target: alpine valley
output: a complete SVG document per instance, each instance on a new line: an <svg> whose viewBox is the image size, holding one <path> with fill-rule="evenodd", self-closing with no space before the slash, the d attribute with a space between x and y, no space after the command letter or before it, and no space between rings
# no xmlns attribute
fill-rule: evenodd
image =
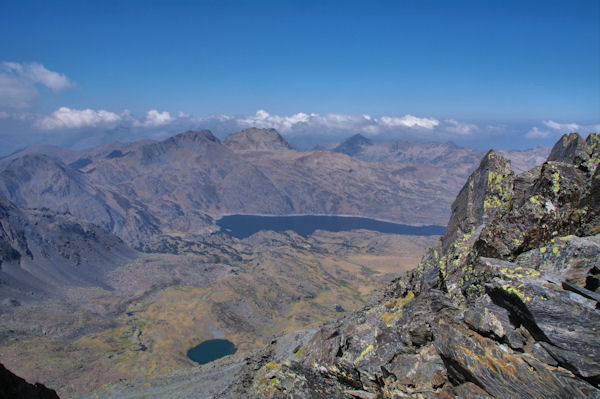
<svg viewBox="0 0 600 399"><path fill-rule="evenodd" d="M164 140L114 143L83 151L50 146L29 147L0 160L0 359L7 369L28 381L42 383L62 397L161 397L166 398L211 397L386 398L399 397L594 397L600 380L598 349L599 194L598 186L599 136L564 135L552 150L540 147L525 151L485 152L443 143L373 142L360 135L307 152L295 151L275 130L250 128L221 141L208 131L189 131ZM305 237L292 231L262 231L240 240L220 231L215 221L222 214L297 215L354 215L419 226L449 224L443 237L399 235L366 230L335 232L319 230ZM189 348L214 338L228 339L238 347L235 354L200 367L185 355Z"/></svg>

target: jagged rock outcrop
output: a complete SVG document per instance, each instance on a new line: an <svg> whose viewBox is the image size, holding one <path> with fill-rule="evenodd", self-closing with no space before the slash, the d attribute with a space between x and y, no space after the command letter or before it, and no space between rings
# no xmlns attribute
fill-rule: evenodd
<svg viewBox="0 0 600 399"><path fill-rule="evenodd" d="M292 333L278 339L261 354L249 359L240 373L239 385L225 396L323 398L581 398L600 397L600 257L598 167L600 157L599 136L593 133L584 141L577 133L564 136L555 146L547 162L531 171L515 176L508 161L494 151L488 153L456 199L447 232L436 248L430 249L416 270L396 281L362 310L312 330Z"/></svg>

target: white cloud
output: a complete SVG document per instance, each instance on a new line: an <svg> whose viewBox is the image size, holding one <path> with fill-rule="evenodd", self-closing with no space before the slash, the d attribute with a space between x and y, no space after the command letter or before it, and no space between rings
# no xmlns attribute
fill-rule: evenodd
<svg viewBox="0 0 600 399"><path fill-rule="evenodd" d="M40 85L44 86L55 92L57 92L74 87L74 84L63 74L46 69L42 64L35 63L2 62L0 65L0 106L19 108L27 107L39 94L37 86Z"/></svg>
<svg viewBox="0 0 600 399"><path fill-rule="evenodd" d="M366 114L358 115L330 113L322 115L313 113L308 114L302 112L286 116L275 115L263 110L258 110L254 115L237 117L236 122L241 127L274 128L283 134L294 135L306 133L317 133L322 134L360 131L366 134L375 135L385 131L397 129L424 129L431 130L440 124L439 120L428 118L420 118L410 115L398 117L392 116L384 116L379 119Z"/></svg>
<svg viewBox="0 0 600 399"><path fill-rule="evenodd" d="M456 120L451 119L449 120L445 120L446 125L445 129L450 132L453 133L464 136L469 135L479 130L478 126L474 124L456 121Z"/></svg>
<svg viewBox="0 0 600 399"><path fill-rule="evenodd" d="M581 129L580 125L576 123L560 123L550 120L546 121L541 122L546 126L552 129L557 130L564 131L565 133L570 132L575 132Z"/></svg>
<svg viewBox="0 0 600 399"><path fill-rule="evenodd" d="M43 130L71 129L99 127L104 129L117 126L139 128L154 128L166 125L177 120L188 123L192 123L198 120L180 112L178 118L172 117L168 111L160 112L155 109L148 110L143 118L136 117L127 109L123 110L120 114L104 110L82 109L74 109L67 107L61 107L47 116L38 116L35 126Z"/></svg>
<svg viewBox="0 0 600 399"><path fill-rule="evenodd" d="M87 109L79 110L66 107L62 107L38 121L38 126L43 130L54 130L64 128L68 129L89 127L106 126L114 125L121 121L122 117L115 113L103 110L97 110Z"/></svg>
<svg viewBox="0 0 600 399"><path fill-rule="evenodd" d="M540 128L536 126L532 127L525 135L526 138L532 139L547 138L551 137L555 138L567 133L578 132L582 134L585 134L589 132L596 132L600 131L600 124L592 125L582 125L574 122L570 123L561 123L550 120L546 120L541 123L547 128Z"/></svg>
<svg viewBox="0 0 600 399"><path fill-rule="evenodd" d="M282 132L288 132L297 124L309 122L310 118L316 116L316 114L309 115L301 112L290 116L284 116L272 115L264 110L259 110L253 115L239 118L238 122L241 126L264 128L274 128Z"/></svg>
<svg viewBox="0 0 600 399"><path fill-rule="evenodd" d="M410 128L417 127L428 129L432 129L439 125L439 121L435 119L425 118L419 118L408 114L402 117L394 117L384 116L380 118L381 124L391 127L401 127L401 126Z"/></svg>
<svg viewBox="0 0 600 399"><path fill-rule="evenodd" d="M505 131L505 126L498 127L475 124L452 119L440 120L430 117L419 117L408 114L403 116L385 116L379 117L366 114L340 114L336 113L322 114L300 112L289 115L272 114L265 110L258 110L254 115L239 115L235 116L218 114L199 117L182 112L159 111L153 108L140 115L133 114L127 109L120 112L90 109L75 109L67 107L61 107L48 115L17 113L0 113L0 118L13 119L27 115L23 122L42 131L73 130L73 134L79 134L78 129L85 129L86 134L93 135L93 130L97 129L99 135L106 135L109 130L113 139L127 140L129 138L151 137L160 138L190 129L209 129L222 138L229 134L251 127L266 128L274 128L287 138L293 140L315 139L319 137L324 139L343 137L358 133L371 137L376 136L386 140L410 140L414 141L433 140L451 140L489 134L499 130ZM549 137L555 130L535 127L527 134L527 138Z"/></svg>
<svg viewBox="0 0 600 399"><path fill-rule="evenodd" d="M27 79L35 83L39 83L47 87L56 92L73 87L73 83L63 74L46 69L43 65L35 62L29 63L3 62L4 69L12 72L16 75Z"/></svg>
<svg viewBox="0 0 600 399"><path fill-rule="evenodd" d="M550 136L550 131L546 130L542 130L537 127L534 126L533 128L528 131L525 135L526 138L531 139L545 138Z"/></svg>
<svg viewBox="0 0 600 399"><path fill-rule="evenodd" d="M155 109L150 109L146 114L145 120L142 123L143 126L150 127L155 127L162 126L169 123L175 119L167 111L161 112Z"/></svg>

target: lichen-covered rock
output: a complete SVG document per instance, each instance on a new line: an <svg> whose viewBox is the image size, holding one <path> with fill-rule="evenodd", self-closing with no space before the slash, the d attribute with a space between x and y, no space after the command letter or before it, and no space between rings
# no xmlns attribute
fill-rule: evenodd
<svg viewBox="0 0 600 399"><path fill-rule="evenodd" d="M452 205L452 214L445 234L442 240L444 250L462 235L471 233L474 228L504 213L511 208L513 197L513 186L514 174L510 166L510 162L497 153L490 151L483 158L478 169L471 175Z"/></svg>
<svg viewBox="0 0 600 399"><path fill-rule="evenodd" d="M486 338L467 329L462 324L442 322L436 329L436 348L446 363L451 381L458 383L467 382L472 382L481 387L493 397L502 398L588 397L599 392L587 383L565 373L554 373L545 365L533 359L514 352L509 348L490 339Z"/></svg>
<svg viewBox="0 0 600 399"><path fill-rule="evenodd" d="M581 237L571 236L552 239L550 245L541 247L522 254L516 258L515 263L522 266L535 266L537 270L549 277L553 277L558 281L566 281L593 291L599 289L600 267L600 236Z"/></svg>
<svg viewBox="0 0 600 399"><path fill-rule="evenodd" d="M591 133L586 140L576 133L570 133L562 137L553 148L548 158L548 161L554 161L568 163L587 170L591 171L595 170L598 164L598 157L600 153L600 135Z"/></svg>

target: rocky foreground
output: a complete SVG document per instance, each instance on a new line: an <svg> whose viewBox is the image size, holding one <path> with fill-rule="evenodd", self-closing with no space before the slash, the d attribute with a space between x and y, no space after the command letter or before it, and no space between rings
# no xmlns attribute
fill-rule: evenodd
<svg viewBox="0 0 600 399"><path fill-rule="evenodd" d="M544 164L515 177L509 162L494 152L489 152L468 180L454 203L446 235L426 255L417 269L397 280L363 309L314 329L291 333L274 340L267 348L244 359L224 359L193 372L172 376L168 379L134 382L109 387L92 397L131 397L362 398L600 398L600 283L600 136L593 133L585 140L575 133L561 138Z"/></svg>

